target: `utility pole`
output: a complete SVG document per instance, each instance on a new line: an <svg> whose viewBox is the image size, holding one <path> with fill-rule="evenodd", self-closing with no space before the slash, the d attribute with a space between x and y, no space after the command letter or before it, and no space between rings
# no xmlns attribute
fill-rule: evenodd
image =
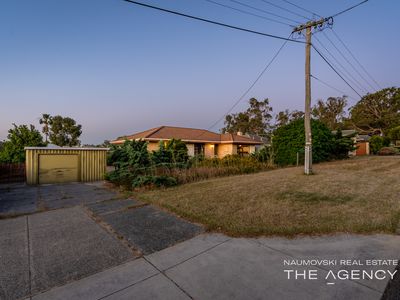
<svg viewBox="0 0 400 300"><path fill-rule="evenodd" d="M312 174L312 143L311 120L311 46L312 28L322 28L325 22L329 22L329 19L322 18L322 19L315 21L310 21L305 24L299 26L294 29L292 33L296 32L300 33L305 30L306 43L305 54L305 110L304 122L305 134L305 155L304 172L307 176Z"/></svg>

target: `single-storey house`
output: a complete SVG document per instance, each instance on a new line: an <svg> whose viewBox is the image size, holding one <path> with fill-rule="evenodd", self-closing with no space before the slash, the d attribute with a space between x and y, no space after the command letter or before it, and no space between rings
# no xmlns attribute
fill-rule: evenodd
<svg viewBox="0 0 400 300"><path fill-rule="evenodd" d="M162 126L160 127L154 128L141 132L126 136L122 136L111 142L111 144L122 144L127 140L143 140L148 142L148 151L154 151L158 149L160 141L167 141L173 139L178 139L186 143L189 156L202 155L209 158L214 157L222 158L227 155L239 154L240 155L247 155L255 152L256 146L264 144L261 140L254 137L250 137L239 134L228 134L230 133L220 134L206 130L200 129L166 126Z"/></svg>

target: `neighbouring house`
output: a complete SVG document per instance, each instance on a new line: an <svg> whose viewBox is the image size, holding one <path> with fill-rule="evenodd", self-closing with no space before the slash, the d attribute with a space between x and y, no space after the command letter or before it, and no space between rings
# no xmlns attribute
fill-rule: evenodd
<svg viewBox="0 0 400 300"><path fill-rule="evenodd" d="M356 152L356 156L369 155L370 153L370 148L369 139L372 138L368 135L357 135L356 138L356 148L357 146Z"/></svg>
<svg viewBox="0 0 400 300"><path fill-rule="evenodd" d="M369 155L370 153L369 141L370 137L369 135L364 135L358 134L356 130L342 130L342 136L346 137L350 136L354 136L352 138L356 147L355 151L349 152L350 156L358 156ZM333 134L336 134L336 131L332 131Z"/></svg>
<svg viewBox="0 0 400 300"><path fill-rule="evenodd" d="M221 158L227 155L239 154L244 156L256 152L256 146L262 145L263 143L260 138L246 136L238 134L219 134L206 130L200 129L166 126L162 126L160 127L154 128L141 132L126 136L122 136L111 142L111 144L121 144L125 142L125 140L143 140L148 142L148 151L154 151L158 149L160 141L167 141L173 139L178 139L186 143L189 156L202 155L208 158L216 157Z"/></svg>

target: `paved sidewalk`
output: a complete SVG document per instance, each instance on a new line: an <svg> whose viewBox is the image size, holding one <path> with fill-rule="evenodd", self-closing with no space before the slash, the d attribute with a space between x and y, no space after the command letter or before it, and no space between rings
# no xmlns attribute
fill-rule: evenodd
<svg viewBox="0 0 400 300"><path fill-rule="evenodd" d="M321 275L318 280L288 280L283 263L284 259L303 259L307 258L332 259L397 259L400 247L400 237L392 235L373 235L369 236L353 235L342 235L311 238L286 239L280 238L234 239L218 234L203 234L189 240L166 249L107 270L38 295L32 298L37 300L42 299L380 299L388 280L337 280L334 285L328 285L324 278L330 267L310 267L317 270ZM385 267L392 270L395 267ZM336 270L341 267L332 267Z"/></svg>

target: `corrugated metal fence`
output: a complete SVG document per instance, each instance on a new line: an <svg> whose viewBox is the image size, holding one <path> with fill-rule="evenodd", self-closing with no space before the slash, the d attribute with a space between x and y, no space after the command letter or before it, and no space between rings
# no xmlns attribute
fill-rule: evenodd
<svg viewBox="0 0 400 300"><path fill-rule="evenodd" d="M25 170L25 164L23 163L0 163L0 183L20 182L24 182L26 177Z"/></svg>

